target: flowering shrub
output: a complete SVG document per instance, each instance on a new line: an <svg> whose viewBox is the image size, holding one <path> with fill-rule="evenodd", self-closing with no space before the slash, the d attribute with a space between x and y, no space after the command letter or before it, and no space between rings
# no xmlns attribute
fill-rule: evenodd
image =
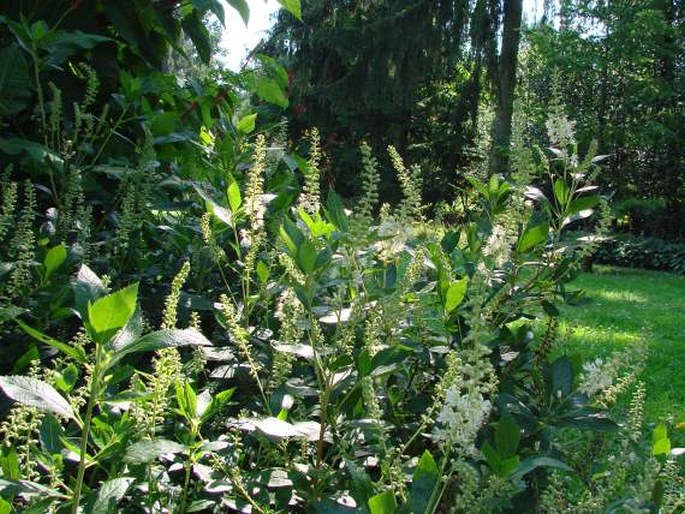
<svg viewBox="0 0 685 514"><path fill-rule="evenodd" d="M531 176L534 185L491 177L485 184L475 179L467 221L455 228L423 222L420 173L389 148L404 197L399 206L377 205L379 174L368 147L362 147L364 198L349 212L335 192L320 196L318 135L312 131L310 159L295 161L303 179L302 194L295 200L288 187L269 191L280 171L270 168L276 150L263 135L256 136L247 170L221 168L220 150L207 146L208 160L219 170L209 182L193 184L205 212L197 212L191 229L203 245L192 247L171 285L158 330L151 329L157 314L140 309L137 284L113 291L85 265L70 286L79 325L47 336L22 321L23 308L3 308L0 323L16 322L58 354L23 375L0 376L0 387L15 403L2 427L0 509L82 512L347 512L392 513L475 512L582 512L626 508L677 510L683 501L678 465L672 455L666 427L658 427L645 454L641 410L645 390L639 379L642 353L581 365L555 351L559 313L554 305L571 294L566 289L579 259L595 248L597 237L566 239L566 230L599 212L598 230L606 229L605 205L593 183L594 155L578 158L570 122L560 118L549 123L554 148L517 160L518 176ZM623 406L618 399L632 393L627 418L615 415ZM14 198L17 186L6 180L2 194ZM49 250L43 262L46 275L55 265ZM3 298L16 301L14 280ZM18 223L16 232L28 240L29 229ZM135 357L145 351L154 355L149 363Z"/></svg>

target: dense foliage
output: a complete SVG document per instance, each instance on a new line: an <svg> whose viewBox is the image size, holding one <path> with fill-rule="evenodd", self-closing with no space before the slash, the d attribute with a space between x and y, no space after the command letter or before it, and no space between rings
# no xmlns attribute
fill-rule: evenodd
<svg viewBox="0 0 685 514"><path fill-rule="evenodd" d="M599 248L595 257L597 262L628 267L671 271L677 274L685 274L685 244L665 241L657 238L650 238L622 235L607 239Z"/></svg>
<svg viewBox="0 0 685 514"><path fill-rule="evenodd" d="M1 73L0 280L1 409L0 440L0 513L23 512L259 512L365 513L681 511L685 502L682 448L671 449L671 421L648 426L643 417L645 349L589 361L559 351L559 304L579 299L571 284L581 262L595 251L612 224L605 191L596 184L604 157L592 143L580 152L573 126L557 101L545 121L547 131L542 147L516 124L507 177L498 173L465 175L459 204L444 205L438 221L427 220L426 182L435 178L417 164L406 165L398 148L388 146L386 159L394 173L382 173L379 154L367 143L344 148L358 163L360 181L357 198L344 198L324 186L324 169L339 177L344 171L326 160L327 137L311 127L293 142L280 115L291 106L294 83L276 60L260 55L258 65L237 75L205 66L200 76L173 73L168 53L192 51L179 38L183 30L206 62L212 41L203 23L207 11L223 16L219 2L97 1L61 2L62 10L47 12L42 2L22 2L2 12L0 36ZM282 1L290 15L301 16L299 1ZM393 203L381 202L383 188L399 191ZM227 2L246 19L245 2ZM431 15L455 16L449 9Z"/></svg>

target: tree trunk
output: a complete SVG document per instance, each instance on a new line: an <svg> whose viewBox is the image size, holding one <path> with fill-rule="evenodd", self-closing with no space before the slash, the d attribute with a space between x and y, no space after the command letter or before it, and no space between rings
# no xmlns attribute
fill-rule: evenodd
<svg viewBox="0 0 685 514"><path fill-rule="evenodd" d="M505 0L502 41L497 69L498 75L493 81L495 87L496 107L495 118L493 128L493 142L490 160L490 173L504 173L508 172L509 156L509 148L511 137L513 109L521 25L522 15L522 0Z"/></svg>

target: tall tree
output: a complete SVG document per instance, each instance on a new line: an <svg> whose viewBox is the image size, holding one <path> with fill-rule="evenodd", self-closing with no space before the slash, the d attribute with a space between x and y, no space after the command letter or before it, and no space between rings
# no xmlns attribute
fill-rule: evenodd
<svg viewBox="0 0 685 514"><path fill-rule="evenodd" d="M490 159L490 172L506 172L508 168L508 157L511 138L514 101L514 96L516 88L516 78L521 30L523 0L504 0L504 8L502 40L500 53L497 59L497 72L491 77L494 91L495 103L495 117L493 127L493 141Z"/></svg>

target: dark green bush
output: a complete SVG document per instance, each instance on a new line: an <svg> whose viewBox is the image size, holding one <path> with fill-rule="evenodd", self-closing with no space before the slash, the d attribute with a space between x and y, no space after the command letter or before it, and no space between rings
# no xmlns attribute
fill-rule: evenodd
<svg viewBox="0 0 685 514"><path fill-rule="evenodd" d="M679 274L685 274L685 243L679 242L670 242L657 238L622 235L606 240L599 248L595 257L596 262L621 266L669 271Z"/></svg>

